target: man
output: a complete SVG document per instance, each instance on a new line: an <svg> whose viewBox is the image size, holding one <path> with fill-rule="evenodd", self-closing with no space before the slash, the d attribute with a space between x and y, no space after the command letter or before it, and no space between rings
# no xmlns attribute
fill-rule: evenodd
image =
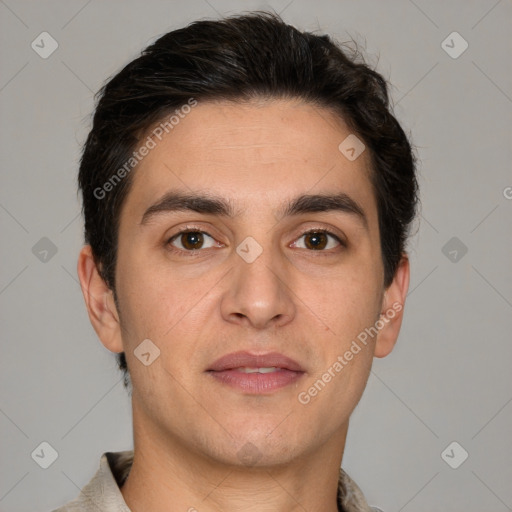
<svg viewBox="0 0 512 512"><path fill-rule="evenodd" d="M86 244L79 257L78 272L91 323L105 347L116 354L132 394L134 451L104 454L97 474L74 501L58 511L242 511L371 511L359 487L340 469L350 417L365 388L373 358L389 355L398 337L409 280L409 267L405 244L418 199L414 155L402 129L389 110L386 81L362 62L348 56L327 37L302 33L269 13L256 13L215 21L200 21L164 35L106 84L101 94L80 166L79 182L83 197Z"/></svg>

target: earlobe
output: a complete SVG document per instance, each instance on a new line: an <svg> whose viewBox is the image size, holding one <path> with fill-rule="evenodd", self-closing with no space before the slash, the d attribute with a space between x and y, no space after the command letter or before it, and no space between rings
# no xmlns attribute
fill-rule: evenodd
<svg viewBox="0 0 512 512"><path fill-rule="evenodd" d="M402 324L405 301L409 285L410 273L410 268L408 256L403 254L392 282L385 292L379 322L380 327L375 346L374 357L386 357L393 349L397 340L400 330Z"/></svg>
<svg viewBox="0 0 512 512"><path fill-rule="evenodd" d="M77 270L82 291L91 323L102 343L109 350L116 353L124 351L123 350L119 317L113 296L113 292L107 285L101 276L98 270L93 256L91 247L87 245L81 249L78 261Z"/></svg>

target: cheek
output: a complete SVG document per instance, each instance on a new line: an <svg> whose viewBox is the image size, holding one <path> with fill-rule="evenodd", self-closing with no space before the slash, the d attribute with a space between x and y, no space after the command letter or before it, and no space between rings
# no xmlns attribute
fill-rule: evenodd
<svg viewBox="0 0 512 512"><path fill-rule="evenodd" d="M334 351L328 356L326 362L321 371L312 376L304 386L297 390L298 412L311 430L323 431L327 438L339 431L339 426L349 421L350 416L360 400L366 386L372 362L372 352L364 347L358 353L352 354L350 362L343 358L347 350ZM350 347L345 345L344 350Z"/></svg>
<svg viewBox="0 0 512 512"><path fill-rule="evenodd" d="M193 305L193 299L198 296L191 294L189 290L181 286L174 286L170 283L133 280L123 287L123 292L120 296L124 321L128 337L126 341L130 344L142 339L149 338L159 345L171 336L178 330L184 318Z"/></svg>
<svg viewBox="0 0 512 512"><path fill-rule="evenodd" d="M352 337L356 336L359 332L375 322L379 318L382 296L382 288L378 280L369 267L347 266L335 275L331 275L323 282L322 286L311 287L311 283L304 283L304 290L309 288L310 292L308 303L324 322L326 330L330 331L331 335L338 337L341 343Z"/></svg>
<svg viewBox="0 0 512 512"><path fill-rule="evenodd" d="M166 276L161 267L155 260L155 256L148 253L142 249L141 244L133 244L132 249L125 236L124 243L119 245L116 272L116 285L124 320L130 339L157 337L163 326L171 322L170 313L174 310L177 314L187 289L174 283L170 276Z"/></svg>
<svg viewBox="0 0 512 512"><path fill-rule="evenodd" d="M211 302L204 295L208 288L200 281L181 279L167 270L140 266L141 271L135 271L125 266L125 279L120 278L120 301L123 324L123 343L130 368L138 372L131 377L135 385L138 381L147 390L154 384L156 390L158 381L166 382L170 380L171 388L174 381L171 375L183 382L187 382L197 360L198 345L208 332L216 332L212 323ZM142 341L148 339L160 350L158 360L149 367L143 367L135 357L134 352ZM188 362L186 367L181 363ZM133 362L130 367L130 357Z"/></svg>

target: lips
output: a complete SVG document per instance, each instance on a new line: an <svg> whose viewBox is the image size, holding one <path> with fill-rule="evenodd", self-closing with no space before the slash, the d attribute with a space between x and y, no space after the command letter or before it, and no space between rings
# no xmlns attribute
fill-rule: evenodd
<svg viewBox="0 0 512 512"><path fill-rule="evenodd" d="M221 383L246 394L268 394L292 384L305 374L305 370L295 361L279 353L270 353L258 355L247 352L236 352L219 358L206 372Z"/></svg>
<svg viewBox="0 0 512 512"><path fill-rule="evenodd" d="M304 369L295 361L279 353L269 353L261 355L252 354L248 352L235 352L222 357L215 362L207 371L221 372L226 370L230 370L242 368L274 368L288 370L295 372L299 372L303 373Z"/></svg>

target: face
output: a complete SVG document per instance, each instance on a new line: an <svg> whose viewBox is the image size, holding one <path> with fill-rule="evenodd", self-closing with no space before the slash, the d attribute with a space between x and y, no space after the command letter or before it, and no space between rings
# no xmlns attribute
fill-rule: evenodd
<svg viewBox="0 0 512 512"><path fill-rule="evenodd" d="M132 186L121 211L116 279L119 327L113 336L97 331L110 350L125 351L131 375L135 426L164 444L231 464L242 464L248 457L260 465L284 463L326 444L342 442L343 432L365 386L374 356L389 353L398 333L397 313L376 335L354 345L364 331L375 324L396 298L403 298L407 284L403 278L384 290L376 201L370 184L368 151L351 161L337 148L351 133L342 120L325 110L295 101L274 100L256 103L200 103L154 146L134 172ZM144 350L147 366L136 357L137 347L148 338Z"/></svg>

